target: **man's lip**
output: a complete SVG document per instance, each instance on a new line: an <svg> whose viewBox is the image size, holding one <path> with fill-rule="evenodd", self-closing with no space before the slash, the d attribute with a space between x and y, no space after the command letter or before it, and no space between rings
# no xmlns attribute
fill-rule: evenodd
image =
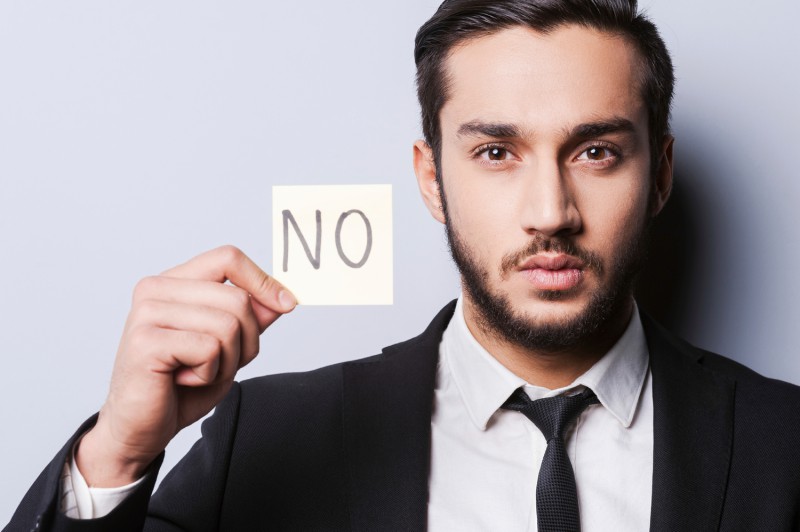
<svg viewBox="0 0 800 532"><path fill-rule="evenodd" d="M519 270L533 287L540 290L553 291L567 291L575 288L581 283L583 276L584 262L573 256L565 254L545 254L539 253L528 258L519 265Z"/></svg>
<svg viewBox="0 0 800 532"><path fill-rule="evenodd" d="M562 270L573 269L580 270L584 269L584 262L574 256L563 254L552 255L550 254L538 254L528 258L519 265L519 270L532 270L536 269L551 270Z"/></svg>

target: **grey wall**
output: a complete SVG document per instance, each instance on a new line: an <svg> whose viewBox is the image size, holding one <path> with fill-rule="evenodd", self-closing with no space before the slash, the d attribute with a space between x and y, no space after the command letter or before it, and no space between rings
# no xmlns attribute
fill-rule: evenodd
<svg viewBox="0 0 800 532"><path fill-rule="evenodd" d="M420 134L413 85L412 46L416 28L436 9L437 0L393 2L276 2L240 1L94 2L0 2L0 347L4 381L0 389L0 522L4 523L36 475L78 424L101 405L134 282L220 244L235 243L263 265L270 265L270 187L277 183L393 183L395 195L395 306L355 308L301 308L264 335L262 355L241 373L242 379L264 373L301 370L378 352L380 347L418 333L441 305L458 293L457 277L449 262L441 228L431 220L418 198L410 163L411 143ZM769 375L800 384L800 362L797 357L800 282L795 206L800 198L795 144L800 78L797 65L799 4L793 0L751 2L720 0L655 0L646 3L674 54L679 80L675 115L677 192L658 230L653 272L644 280L643 300L661 319L703 347L720 351ZM195 426L181 433L167 452L170 466L200 434Z"/></svg>

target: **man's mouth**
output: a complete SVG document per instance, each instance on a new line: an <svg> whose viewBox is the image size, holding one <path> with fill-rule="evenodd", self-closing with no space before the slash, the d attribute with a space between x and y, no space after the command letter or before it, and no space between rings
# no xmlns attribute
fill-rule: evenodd
<svg viewBox="0 0 800 532"><path fill-rule="evenodd" d="M574 288L582 281L585 265L581 260L573 256L564 254L537 254L526 259L518 266L519 270L536 289L548 291L565 291Z"/></svg>

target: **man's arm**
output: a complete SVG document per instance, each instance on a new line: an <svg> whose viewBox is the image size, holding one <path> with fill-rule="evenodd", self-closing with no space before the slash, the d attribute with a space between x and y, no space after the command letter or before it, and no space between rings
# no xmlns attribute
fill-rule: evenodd
<svg viewBox="0 0 800 532"><path fill-rule="evenodd" d="M179 430L204 416L221 400L230 388L237 371L255 358L259 350L259 335L283 313L292 310L296 303L292 295L235 247L222 247L203 254L158 276L146 278L138 284L134 293L133 303L116 358L108 397L100 411L97 423L84 437L76 455L77 465L91 487L115 487L128 484L139 478Z"/></svg>
<svg viewBox="0 0 800 532"><path fill-rule="evenodd" d="M297 303L291 293L266 274L238 249L226 246L203 254L158 276L147 278L138 284L117 354L108 396L94 424L88 422L67 445L34 484L8 529L12 530L21 512L29 516L30 527L42 529L48 510L57 495L61 471L72 445L85 432L76 455L77 466L91 487L116 487L129 484L144 476L146 481L121 505L127 507L146 506L165 447L178 431L205 415L220 402L230 389L237 371L255 358L259 350L259 335L281 315L292 310Z"/></svg>

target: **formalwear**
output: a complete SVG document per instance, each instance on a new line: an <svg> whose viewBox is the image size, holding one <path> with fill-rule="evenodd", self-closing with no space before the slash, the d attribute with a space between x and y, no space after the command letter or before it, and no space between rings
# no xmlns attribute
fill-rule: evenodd
<svg viewBox="0 0 800 532"><path fill-rule="evenodd" d="M516 390L522 390L529 399L536 400L576 394L588 388L596 394L601 403L587 409L570 426L568 433L562 436L577 485L581 532L640 532L649 528L651 503L653 442L652 391L647 344L639 313L635 305L626 329L609 350L586 371L562 387L551 389L531 384L500 363L472 334L463 314L463 299L459 299L456 309L443 334L440 345L431 426L431 456L427 513L428 532L476 531L533 532L538 530L537 493L541 468L549 443L544 433L523 414L502 408Z"/></svg>
<svg viewBox="0 0 800 532"><path fill-rule="evenodd" d="M455 308L453 303L441 311L421 336L384 349L382 354L305 373L267 376L238 383L203 425L203 437L165 479L157 493L150 498L160 460L154 463L140 487L105 519L73 522L57 512L58 485L63 464L74 440L69 441L33 485L5 530L142 530L295 530L422 531L426 527L431 430L431 410L440 338ZM643 315L652 375L654 444L651 531L755 530L800 530L800 387L762 377L734 361L696 348L676 338ZM95 420L91 418L75 435L81 435Z"/></svg>

